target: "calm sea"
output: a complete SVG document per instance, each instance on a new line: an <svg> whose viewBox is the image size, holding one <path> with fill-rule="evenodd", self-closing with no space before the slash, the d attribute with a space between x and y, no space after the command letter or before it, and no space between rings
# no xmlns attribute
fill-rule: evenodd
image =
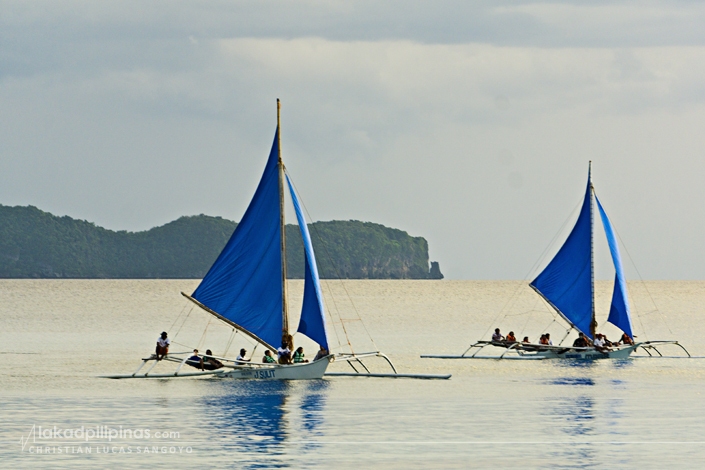
<svg viewBox="0 0 705 470"><path fill-rule="evenodd" d="M548 330L556 343L566 330L523 283L507 281L337 281L325 286L331 343L339 350L348 350L348 340L357 353L378 349L388 354L400 372L454 374L449 381L341 378L296 382L270 382L205 379L108 380L95 377L100 374L131 373L153 349L158 334L165 329L175 341L171 351L185 351L197 347L234 356L242 346L252 353L252 343L188 304L179 291L192 292L198 281L132 280L0 280L0 468L344 468L367 469L546 467L557 468L702 468L705 464L705 359L633 359L617 361L512 361L419 359L420 354L461 354L474 340L487 338L494 327L533 339ZM694 356L704 356L702 315L705 282L637 282L630 285L638 340L679 339ZM597 296L598 321L604 324L611 286L599 282ZM301 282L291 282L292 312L301 301ZM373 372L389 371L381 359L366 362ZM316 346L296 336L310 358ZM347 364L333 363L328 371L352 371ZM620 336L608 324L601 328L610 338ZM664 355L678 355L677 348L664 347ZM165 372L174 366L160 364Z"/></svg>

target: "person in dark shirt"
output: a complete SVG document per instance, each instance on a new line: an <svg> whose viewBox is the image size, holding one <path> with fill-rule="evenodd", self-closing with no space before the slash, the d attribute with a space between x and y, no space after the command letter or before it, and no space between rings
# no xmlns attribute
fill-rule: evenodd
<svg viewBox="0 0 705 470"><path fill-rule="evenodd" d="M207 357L204 361L204 368L207 370L215 370L223 367L223 364L218 360L212 357ZM206 356L212 356L213 354L211 350L207 350L206 352Z"/></svg>
<svg viewBox="0 0 705 470"><path fill-rule="evenodd" d="M574 347L588 347L589 345L588 341L587 340L582 332L579 332L579 334L578 338L574 341L573 346Z"/></svg>
<svg viewBox="0 0 705 470"><path fill-rule="evenodd" d="M625 334L624 332L619 342L625 345L634 345L634 343L633 339L629 337L626 333Z"/></svg>
<svg viewBox="0 0 705 470"><path fill-rule="evenodd" d="M198 349L194 349L193 354L193 356L189 357L186 362L186 364L193 367L201 370L205 370L204 367L204 363L203 358L198 355Z"/></svg>
<svg viewBox="0 0 705 470"><path fill-rule="evenodd" d="M325 357L329 355L329 351L323 346L321 345L319 350L314 359L314 362Z"/></svg>

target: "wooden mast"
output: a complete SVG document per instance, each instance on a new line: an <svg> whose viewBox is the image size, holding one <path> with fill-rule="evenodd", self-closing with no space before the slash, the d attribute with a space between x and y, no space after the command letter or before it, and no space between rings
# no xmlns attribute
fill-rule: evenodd
<svg viewBox="0 0 705 470"><path fill-rule="evenodd" d="M288 319L287 294L287 277L286 254L285 208L284 197L284 167L281 155L280 112L281 107L280 100L277 98L277 135L278 157L279 190L280 206L280 220L281 242L281 253L282 293L282 335L288 335L289 331Z"/></svg>
<svg viewBox="0 0 705 470"><path fill-rule="evenodd" d="M590 326L590 333L594 340L597 327L597 324L595 314L595 293L594 270L594 222L593 199L593 194L594 190L591 178L591 160L589 166L588 184L589 184L588 196L590 199L590 229L591 239L590 252L591 260L590 258L591 276L591 294L592 314Z"/></svg>

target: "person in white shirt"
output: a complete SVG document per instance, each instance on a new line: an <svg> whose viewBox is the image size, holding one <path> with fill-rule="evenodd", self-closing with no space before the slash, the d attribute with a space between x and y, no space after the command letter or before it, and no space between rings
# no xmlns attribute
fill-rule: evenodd
<svg viewBox="0 0 705 470"><path fill-rule="evenodd" d="M168 353L168 349L171 341L167 337L167 333L163 331L157 341L156 352L156 358L158 361L164 358Z"/></svg>
<svg viewBox="0 0 705 470"><path fill-rule="evenodd" d="M279 364L291 364L291 351L283 340L281 347L277 350Z"/></svg>
<svg viewBox="0 0 705 470"><path fill-rule="evenodd" d="M606 347L605 336L599 333L597 333L593 342L593 346L600 352L605 353L609 351L610 351L610 349Z"/></svg>
<svg viewBox="0 0 705 470"><path fill-rule="evenodd" d="M242 348L236 360L239 364L240 363L250 362L250 359L246 359L245 357L247 352L246 349Z"/></svg>
<svg viewBox="0 0 705 470"><path fill-rule="evenodd" d="M492 336L492 341L495 342L499 342L504 341L504 337L501 335L500 330L501 329L497 328L496 327L495 332Z"/></svg>

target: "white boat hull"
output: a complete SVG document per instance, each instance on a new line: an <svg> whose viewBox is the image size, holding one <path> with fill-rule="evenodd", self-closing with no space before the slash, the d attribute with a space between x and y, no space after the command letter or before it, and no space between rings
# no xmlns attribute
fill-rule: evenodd
<svg viewBox="0 0 705 470"><path fill-rule="evenodd" d="M541 351L531 354L526 354L522 357L535 356L545 359L573 359L586 360L609 359L621 359L628 358L637 346L634 346L629 346L611 350L603 353L595 349L581 350L570 350L563 352L554 349L545 351Z"/></svg>
<svg viewBox="0 0 705 470"><path fill-rule="evenodd" d="M235 369L223 369L221 373L217 375L218 377L235 379L278 380L300 380L321 379L325 373L329 363L334 359L330 356L314 362L301 364L285 365L274 364L270 366L239 367Z"/></svg>
<svg viewBox="0 0 705 470"><path fill-rule="evenodd" d="M450 359L462 359L527 360L562 359L588 360L609 359L624 359L630 357L631 353L633 352L644 343L637 343L639 344L628 346L623 346L604 353L600 352L593 348L582 348L578 349L568 348L563 348L556 346L550 346L543 350L530 352L513 349L507 349L500 355L492 356L478 355L479 349L475 354L469 355L452 356L446 355L422 355L421 358ZM480 349L493 344L489 342L484 342Z"/></svg>

